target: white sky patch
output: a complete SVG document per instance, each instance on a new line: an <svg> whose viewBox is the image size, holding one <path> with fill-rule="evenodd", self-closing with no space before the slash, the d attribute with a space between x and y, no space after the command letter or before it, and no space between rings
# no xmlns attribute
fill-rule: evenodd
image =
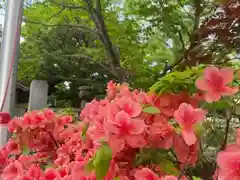
<svg viewBox="0 0 240 180"><path fill-rule="evenodd" d="M1 13L0 16L0 24L4 25L4 17Z"/></svg>
<svg viewBox="0 0 240 180"><path fill-rule="evenodd" d="M169 45L168 46L172 48L173 46L173 40L171 39L169 39L165 42Z"/></svg>
<svg viewBox="0 0 240 180"><path fill-rule="evenodd" d="M62 84L64 84L66 89L70 89L70 82L66 81Z"/></svg>

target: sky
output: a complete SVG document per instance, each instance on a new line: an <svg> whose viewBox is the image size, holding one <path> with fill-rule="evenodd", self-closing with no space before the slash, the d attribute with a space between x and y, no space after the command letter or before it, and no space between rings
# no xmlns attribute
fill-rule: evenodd
<svg viewBox="0 0 240 180"><path fill-rule="evenodd" d="M4 25L4 16L0 14L0 24Z"/></svg>

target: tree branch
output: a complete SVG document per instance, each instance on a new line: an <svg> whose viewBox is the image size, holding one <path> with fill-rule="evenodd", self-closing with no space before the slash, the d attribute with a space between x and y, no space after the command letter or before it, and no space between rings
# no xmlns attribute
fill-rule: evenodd
<svg viewBox="0 0 240 180"><path fill-rule="evenodd" d="M180 41L182 45L182 48L185 49L185 44L183 38L183 37L180 31L177 31L177 32L179 36Z"/></svg>
<svg viewBox="0 0 240 180"><path fill-rule="evenodd" d="M49 19L50 20L54 17L62 13L66 8L64 7L62 7L58 12L52 15Z"/></svg>
<svg viewBox="0 0 240 180"><path fill-rule="evenodd" d="M24 22L32 24L43 25L41 26L52 27L64 26L69 27L74 27L82 29L84 31L91 33L92 35L99 36L99 34L86 26L77 24L48 24L41 22L33 20L24 19Z"/></svg>
<svg viewBox="0 0 240 180"><path fill-rule="evenodd" d="M223 143L220 149L220 150L224 150L227 144L228 139L228 135L230 126L230 122L232 118L233 111L233 107L229 112L227 109L226 114L227 118L226 123L225 134Z"/></svg>
<svg viewBox="0 0 240 180"><path fill-rule="evenodd" d="M100 39L106 51L109 62L110 65L113 72L118 75L118 79L121 81L124 81L124 74L121 70L120 59L120 57L118 53L114 47L112 42L109 36L102 12L101 11L101 5L100 0L97 0L95 7L94 6L90 0L84 0L88 7L89 13L90 16L93 21L94 22L97 29L98 30Z"/></svg>
<svg viewBox="0 0 240 180"><path fill-rule="evenodd" d="M81 9L87 11L87 8L82 6L73 5L69 5L62 2L62 3L55 2L54 0L49 0L50 2L58 6L60 6L64 8L71 9Z"/></svg>
<svg viewBox="0 0 240 180"><path fill-rule="evenodd" d="M181 7L193 21L194 18L192 16L185 8L182 4L181 2L180 5Z"/></svg>

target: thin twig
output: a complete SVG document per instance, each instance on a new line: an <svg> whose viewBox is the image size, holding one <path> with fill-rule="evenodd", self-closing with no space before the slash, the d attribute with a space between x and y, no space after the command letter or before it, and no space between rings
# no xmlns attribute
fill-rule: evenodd
<svg viewBox="0 0 240 180"><path fill-rule="evenodd" d="M48 133L51 139L55 145L55 146L59 148L59 146L58 142L54 139L53 135L49 132Z"/></svg>
<svg viewBox="0 0 240 180"><path fill-rule="evenodd" d="M229 112L227 109L226 114L227 118L226 123L225 134L223 143L220 149L220 150L224 150L226 147L228 139L228 135L230 126L230 122L232 118L232 113L233 115L234 108L232 108Z"/></svg>
<svg viewBox="0 0 240 180"><path fill-rule="evenodd" d="M188 162L190 155L190 151L189 149L188 155L185 162L184 161L183 167L181 171L179 177L178 175L178 180L180 180L183 175L184 175L184 171Z"/></svg>
<svg viewBox="0 0 240 180"><path fill-rule="evenodd" d="M64 8L71 9L80 9L88 11L86 10L88 9L82 6L72 5L67 5L69 4L55 2L54 0L49 0L50 2L58 6L60 6Z"/></svg>

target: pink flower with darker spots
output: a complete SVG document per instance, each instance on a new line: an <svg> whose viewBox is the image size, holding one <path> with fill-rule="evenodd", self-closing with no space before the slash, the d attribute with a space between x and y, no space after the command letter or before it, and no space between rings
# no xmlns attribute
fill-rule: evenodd
<svg viewBox="0 0 240 180"><path fill-rule="evenodd" d="M195 144L195 143L197 140L196 136L194 132L194 126L205 118L207 112L201 109L194 109L190 104L182 103L179 108L179 109L174 112L174 117L177 122L180 126L182 130L182 135L184 139L184 140L188 146Z"/></svg>
<svg viewBox="0 0 240 180"><path fill-rule="evenodd" d="M233 81L234 75L234 70L230 68L222 68L220 69L216 67L209 67L205 69L203 78L198 79L195 84L197 88L203 91L205 91L205 100L208 102L212 102L220 100L222 96L231 96L237 93L238 92L238 88L236 87L230 87L229 84Z"/></svg>
<svg viewBox="0 0 240 180"><path fill-rule="evenodd" d="M108 133L108 140L109 144L114 152L119 152L124 148L125 144L127 144L132 147L134 148L141 147L146 144L145 143L142 134L146 126L144 121L143 119L135 118L131 118L129 114L124 111L119 111L121 112L118 112L113 120L107 120L105 123L105 129Z"/></svg>

